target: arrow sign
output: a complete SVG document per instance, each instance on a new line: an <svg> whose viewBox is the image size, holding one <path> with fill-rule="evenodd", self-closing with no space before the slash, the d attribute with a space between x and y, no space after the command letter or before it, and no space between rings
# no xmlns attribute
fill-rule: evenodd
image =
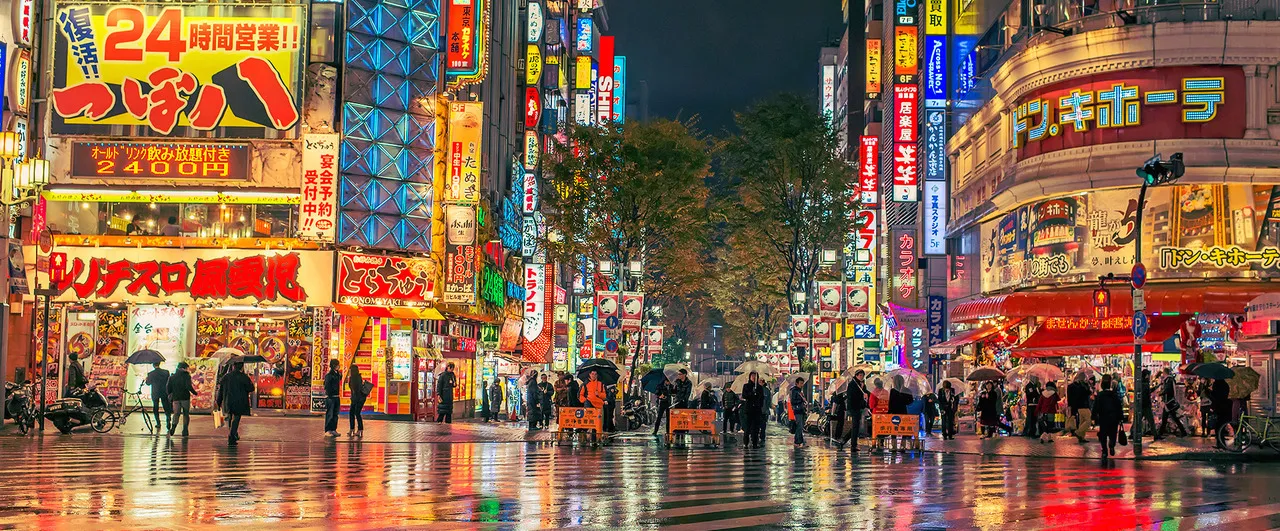
<svg viewBox="0 0 1280 531"><path fill-rule="evenodd" d="M615 316L609 316L605 321L606 327L612 329L616 329L620 327L620 321L619 317Z"/></svg>

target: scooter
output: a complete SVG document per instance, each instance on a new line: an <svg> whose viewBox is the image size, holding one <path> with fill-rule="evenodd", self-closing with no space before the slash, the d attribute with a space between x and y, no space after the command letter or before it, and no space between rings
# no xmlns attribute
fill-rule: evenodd
<svg viewBox="0 0 1280 531"><path fill-rule="evenodd" d="M4 382L6 402L5 400L4 419L16 419L26 405L27 399L26 392L23 385L12 382Z"/></svg>
<svg viewBox="0 0 1280 531"><path fill-rule="evenodd" d="M633 396L628 399L623 412L624 417L628 419L628 424L632 426L640 426L650 424L653 422L652 416L642 397L637 396Z"/></svg>
<svg viewBox="0 0 1280 531"><path fill-rule="evenodd" d="M46 408L45 416L62 434L70 434L74 428L89 427L94 411L107 406L107 402L103 394L92 386L84 389L72 389L69 393L70 397L57 400L49 404Z"/></svg>

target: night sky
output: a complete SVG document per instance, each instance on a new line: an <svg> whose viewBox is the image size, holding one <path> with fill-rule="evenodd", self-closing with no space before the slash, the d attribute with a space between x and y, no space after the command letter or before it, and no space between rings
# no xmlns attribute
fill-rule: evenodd
<svg viewBox="0 0 1280 531"><path fill-rule="evenodd" d="M628 81L648 81L650 117L686 118L698 114L703 131L717 134L732 126L732 112L778 92L796 92L817 99L819 78L818 59L822 45L837 46L843 31L839 0L604 0L609 19L609 34L616 36L616 54L627 56ZM628 99L637 93L634 85L628 87Z"/></svg>

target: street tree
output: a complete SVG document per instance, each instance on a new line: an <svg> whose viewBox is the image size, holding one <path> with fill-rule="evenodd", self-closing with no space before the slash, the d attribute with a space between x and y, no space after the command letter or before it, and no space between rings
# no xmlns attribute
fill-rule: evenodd
<svg viewBox="0 0 1280 531"><path fill-rule="evenodd" d="M728 351L756 351L759 340L770 341L778 331L785 330L789 313L786 303L787 297L785 276L787 268L777 253L763 252L758 244L763 237L754 226L746 225L728 235L723 245L715 249L715 274L708 282L709 302L722 315L725 326L725 346Z"/></svg>

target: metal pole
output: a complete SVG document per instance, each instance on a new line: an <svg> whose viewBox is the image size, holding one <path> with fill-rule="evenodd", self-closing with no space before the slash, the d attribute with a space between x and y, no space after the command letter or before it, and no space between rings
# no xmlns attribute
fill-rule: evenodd
<svg viewBox="0 0 1280 531"><path fill-rule="evenodd" d="M45 422L46 404L45 398L47 390L48 367L49 363L48 355L49 347L49 330L50 320L49 316L50 308L50 297L47 291L43 297L43 314L42 322L43 326L42 337L42 344L41 349L42 353L40 393L40 402L39 429L43 431Z"/></svg>
<svg viewBox="0 0 1280 531"><path fill-rule="evenodd" d="M1131 438L1135 455L1142 456L1142 445L1141 441L1144 408L1143 399L1145 395L1145 388L1146 382L1141 373L1142 367L1142 338L1134 336L1133 373L1135 396L1133 402L1133 421L1131 425ZM1142 223L1145 206L1145 197L1148 187L1147 182L1144 178L1139 194L1135 226L1135 266L1142 261ZM1130 283L1132 301L1135 290L1132 279Z"/></svg>

